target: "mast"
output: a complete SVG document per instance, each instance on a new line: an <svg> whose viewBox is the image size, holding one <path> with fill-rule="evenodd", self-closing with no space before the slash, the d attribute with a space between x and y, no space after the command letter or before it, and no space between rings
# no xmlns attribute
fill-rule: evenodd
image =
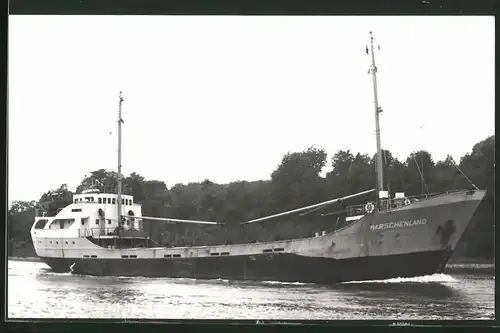
<svg viewBox="0 0 500 333"><path fill-rule="evenodd" d="M119 99L118 122L118 159L117 192L117 208L118 226L121 222L121 216L122 218L121 210L122 202L121 196L122 186L121 163L121 126L123 122L122 115L122 103L124 100L122 96L122 92L120 90Z"/></svg>
<svg viewBox="0 0 500 333"><path fill-rule="evenodd" d="M372 57L371 72L373 80L374 96L375 119L376 131L377 157L376 162L377 184L377 191L381 191L384 190L383 175L383 168L381 146L380 134L379 113L383 112L378 103L377 78L377 69L375 61L374 50L373 42L374 38L370 30L371 55ZM377 198L378 200L378 193Z"/></svg>

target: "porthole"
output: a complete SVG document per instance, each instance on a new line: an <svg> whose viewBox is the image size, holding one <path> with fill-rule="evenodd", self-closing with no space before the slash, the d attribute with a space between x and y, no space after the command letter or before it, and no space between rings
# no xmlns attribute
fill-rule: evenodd
<svg viewBox="0 0 500 333"><path fill-rule="evenodd" d="M50 241L50 244L52 244L52 241Z"/></svg>
<svg viewBox="0 0 500 333"><path fill-rule="evenodd" d="M68 245L68 242L66 240L65 244Z"/></svg>
<svg viewBox="0 0 500 333"><path fill-rule="evenodd" d="M73 240L72 244L75 245L75 242Z"/></svg>
<svg viewBox="0 0 500 333"><path fill-rule="evenodd" d="M58 244L57 240L56 243L57 244Z"/></svg>

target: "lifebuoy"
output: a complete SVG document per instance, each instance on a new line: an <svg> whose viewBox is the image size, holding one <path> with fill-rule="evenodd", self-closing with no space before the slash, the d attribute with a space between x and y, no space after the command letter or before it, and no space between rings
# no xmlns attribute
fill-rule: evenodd
<svg viewBox="0 0 500 333"><path fill-rule="evenodd" d="M365 207L365 211L369 214L373 212L375 208L374 204L370 202L366 204Z"/></svg>
<svg viewBox="0 0 500 333"><path fill-rule="evenodd" d="M409 205L411 203L410 199L406 198L405 197L404 203L405 205Z"/></svg>

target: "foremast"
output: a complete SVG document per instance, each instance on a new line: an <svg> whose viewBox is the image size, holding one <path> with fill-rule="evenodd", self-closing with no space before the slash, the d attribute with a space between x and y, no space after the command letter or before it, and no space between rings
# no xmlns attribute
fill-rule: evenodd
<svg viewBox="0 0 500 333"><path fill-rule="evenodd" d="M383 110L379 107L378 99L377 80L377 69L375 61L374 48L373 42L374 38L370 30L370 38L371 60L371 66L370 71L372 75L373 80L374 98L375 120L376 132L375 130L376 138L377 151L376 158L376 163L377 185L377 201L380 195L380 191L384 191L383 172L383 168L382 155L380 134L380 130L379 115Z"/></svg>
<svg viewBox="0 0 500 333"><path fill-rule="evenodd" d="M118 157L117 180L117 219L119 226L122 221L122 201L121 197L122 193L122 181L121 166L122 168L121 161L121 126L123 122L122 115L122 104L124 100L122 96L122 92L120 90L119 97L118 122Z"/></svg>

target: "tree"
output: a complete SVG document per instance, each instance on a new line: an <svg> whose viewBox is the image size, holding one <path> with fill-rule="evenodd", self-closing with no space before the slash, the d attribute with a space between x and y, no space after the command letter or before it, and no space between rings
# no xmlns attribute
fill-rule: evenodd
<svg viewBox="0 0 500 333"><path fill-rule="evenodd" d="M79 186L77 186L76 193L82 193L82 190L86 187L93 186L97 188L102 192L108 192L116 190L117 180L117 173L112 171L111 172L104 169L100 169L95 171L90 172L90 175L86 175L81 182Z"/></svg>
<svg viewBox="0 0 500 333"><path fill-rule="evenodd" d="M130 189L135 201L138 202L142 202L146 197L145 182L145 178L139 175L138 173L132 172L129 176L123 179L123 181L124 187Z"/></svg>
<svg viewBox="0 0 500 333"><path fill-rule="evenodd" d="M435 164L430 154L424 150L416 151L410 154L406 161L405 185L404 187L406 192L413 195L423 193L433 192L434 186L433 171Z"/></svg>
<svg viewBox="0 0 500 333"><path fill-rule="evenodd" d="M459 167L476 186L489 190L494 191L494 176L495 136L491 136L486 139L474 145L472 152L467 154L463 157L461 159ZM470 187L471 186L463 176L462 184L466 187Z"/></svg>
<svg viewBox="0 0 500 333"><path fill-rule="evenodd" d="M289 209L306 205L324 198L324 182L320 175L323 168L326 164L327 156L326 152L322 149L317 149L313 147L309 147L308 149L302 152L288 153L284 156L281 163L278 167L271 175L271 181L273 184L273 208L277 210Z"/></svg>
<svg viewBox="0 0 500 333"><path fill-rule="evenodd" d="M437 162L433 171L435 181L434 188L436 192L441 192L453 190L458 189L457 185L459 184L458 178L461 177L455 165L455 162L452 156L448 155L447 156L444 161L439 161Z"/></svg>
<svg viewBox="0 0 500 333"><path fill-rule="evenodd" d="M9 215L13 215L18 213L23 212L36 207L37 202L35 200L29 201L21 201L17 200L12 202L11 206L8 212Z"/></svg>

